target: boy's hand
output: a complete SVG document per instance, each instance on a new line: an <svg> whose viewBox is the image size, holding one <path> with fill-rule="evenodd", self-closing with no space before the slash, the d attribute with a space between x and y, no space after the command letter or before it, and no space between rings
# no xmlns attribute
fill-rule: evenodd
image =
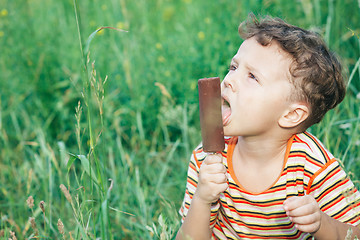
<svg viewBox="0 0 360 240"><path fill-rule="evenodd" d="M321 218L322 214L318 204L314 198L310 195L307 195L299 197L292 197L283 202L283 206L285 211L287 215L294 224L297 229L304 232L311 233L315 233L319 230L321 223Z"/></svg>
<svg viewBox="0 0 360 240"><path fill-rule="evenodd" d="M218 200L221 192L222 193L228 188L226 172L227 172L226 168L222 162L222 156L218 154L209 154L205 159L200 168L199 175L199 180L196 192L195 191L195 196L199 198L204 202L210 204Z"/></svg>

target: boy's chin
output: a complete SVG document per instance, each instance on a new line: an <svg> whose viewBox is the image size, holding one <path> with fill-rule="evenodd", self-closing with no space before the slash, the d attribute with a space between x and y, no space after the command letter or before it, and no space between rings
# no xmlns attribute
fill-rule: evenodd
<svg viewBox="0 0 360 240"><path fill-rule="evenodd" d="M224 128L224 136L229 136L230 137L235 135L225 127L227 126L224 126L223 130Z"/></svg>

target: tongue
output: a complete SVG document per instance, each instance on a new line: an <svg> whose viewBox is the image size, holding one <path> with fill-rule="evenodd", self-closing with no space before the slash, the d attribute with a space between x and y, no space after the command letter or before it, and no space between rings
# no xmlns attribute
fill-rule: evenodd
<svg viewBox="0 0 360 240"><path fill-rule="evenodd" d="M222 115L223 125L226 125L231 114L231 108L227 105L222 105Z"/></svg>

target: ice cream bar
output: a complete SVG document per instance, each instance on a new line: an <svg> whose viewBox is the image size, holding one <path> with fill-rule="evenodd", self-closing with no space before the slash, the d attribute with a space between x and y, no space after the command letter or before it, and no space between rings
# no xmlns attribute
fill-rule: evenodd
<svg viewBox="0 0 360 240"><path fill-rule="evenodd" d="M221 100L220 77L214 77L212 78L207 78L199 79L198 82L199 99L201 132L202 136L203 143L203 147L204 151L210 153L219 152L224 150L224 136L222 119L221 106Z"/></svg>

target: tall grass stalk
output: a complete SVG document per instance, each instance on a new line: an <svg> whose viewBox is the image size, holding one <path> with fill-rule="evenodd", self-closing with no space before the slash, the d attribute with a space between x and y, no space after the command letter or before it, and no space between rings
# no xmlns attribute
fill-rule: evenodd
<svg viewBox="0 0 360 240"><path fill-rule="evenodd" d="M74 10L77 28L78 38L82 62L83 74L82 83L83 81L83 90L81 94L83 97L84 104L82 107L80 101L76 109L77 125L77 138L79 150L81 150L80 133L80 122L81 116L80 109L86 110L87 128L89 136L88 140L89 144L89 150L85 159L83 155L79 155L78 158L83 162L87 163L89 171L89 176L90 196L98 195L98 202L92 200L92 209L99 209L99 214L92 214L92 220L94 232L93 233L96 238L97 233L95 232L97 220L95 215L98 215L101 228L100 234L102 239L112 239L111 222L109 218L109 211L108 200L113 184L112 180L108 190L105 185L104 167L105 163L101 164L97 154L97 145L104 129L103 115L104 87L108 78L107 75L103 81L97 74L95 67L95 61L91 62L90 53L90 45L95 35L104 29L112 29L120 31L124 31L113 27L101 27L95 30L88 38L85 45L83 43L80 24L80 18L76 0L73 0ZM100 118L100 124L99 131L95 134L94 127L95 118ZM96 182L94 179L94 173L96 173ZM142 120L138 118L140 125ZM96 101L97 107L93 106ZM91 169L95 168L95 172Z"/></svg>
<svg viewBox="0 0 360 240"><path fill-rule="evenodd" d="M90 188L90 198L97 194L101 204L104 200L105 188L103 181L103 169L99 162L96 152L95 145L96 144L93 130L92 119L92 115L93 109L92 102L93 84L91 84L92 79L96 81L96 76L95 72L94 65L92 65L91 73L89 74L88 66L90 59L90 52L84 52L81 33L80 29L79 18L79 14L77 8L77 1L73 0L74 9L79 43L84 75L83 80L83 90L82 94L84 103L85 103L87 116L87 126L89 134L89 142L90 148L88 152L87 157L89 160L90 176L89 180L90 184L88 185ZM99 214L100 218L101 230L101 235L102 239L111 239L111 232L106 227L110 221L106 217L109 215L105 214ZM93 168L91 159L95 162L96 171L97 175L98 184L99 189L95 191L94 188L94 183L92 179L93 175L92 167ZM95 238L97 236L96 229L96 223L95 214L92 214L93 218L92 220L93 224L93 232ZM107 206L102 204L100 206L101 212L108 212ZM92 200L92 209L96 209L96 202ZM82 232L86 234L86 229L81 229ZM82 143L78 143L79 147Z"/></svg>

